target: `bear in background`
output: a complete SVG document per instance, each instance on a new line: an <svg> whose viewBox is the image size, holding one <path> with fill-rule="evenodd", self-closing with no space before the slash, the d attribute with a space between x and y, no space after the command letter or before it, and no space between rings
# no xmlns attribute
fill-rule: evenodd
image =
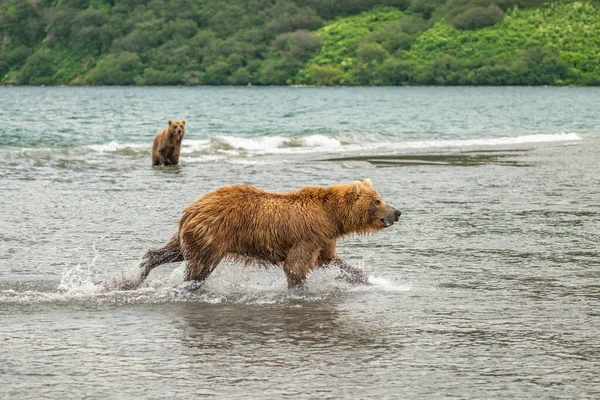
<svg viewBox="0 0 600 400"><path fill-rule="evenodd" d="M179 230L163 248L148 250L140 267L140 283L145 279L153 268L165 263L187 261L185 280L204 281L224 258L250 264L282 266L287 278L288 288L302 284L315 268L330 265L340 268L341 276L352 283L368 283L367 277L361 269L349 266L336 253L336 243L339 238L353 234L369 234L391 226L400 219L401 212L387 204L373 188L370 179L326 187L306 187L300 190L285 193L271 192L245 185L226 186L204 195L185 208L179 223Z"/></svg>
<svg viewBox="0 0 600 400"><path fill-rule="evenodd" d="M168 120L168 127L157 134L154 139L152 153L152 166L171 165L178 165L179 158L182 140L185 134L185 129L186 121Z"/></svg>

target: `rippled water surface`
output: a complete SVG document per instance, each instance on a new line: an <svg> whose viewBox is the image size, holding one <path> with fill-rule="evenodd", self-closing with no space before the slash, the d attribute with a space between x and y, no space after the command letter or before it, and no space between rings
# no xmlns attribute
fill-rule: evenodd
<svg viewBox="0 0 600 400"><path fill-rule="evenodd" d="M6 88L0 88L0 322L0 396L6 398L296 398L525 399L600 398L600 123L600 90L585 88ZM167 264L152 272L146 284L135 290L121 290L121 283L133 276L145 250L162 246L175 231L183 208L202 194L226 184L247 183L277 192L368 178L387 202L404 211L399 223L372 236L346 238L338 244L339 255L368 273L371 286L355 287L336 279L336 270L316 270L304 289L288 291L283 271L222 263L200 289L181 282L185 263ZM151 168L151 140L169 119L187 119L187 130L179 167Z"/></svg>

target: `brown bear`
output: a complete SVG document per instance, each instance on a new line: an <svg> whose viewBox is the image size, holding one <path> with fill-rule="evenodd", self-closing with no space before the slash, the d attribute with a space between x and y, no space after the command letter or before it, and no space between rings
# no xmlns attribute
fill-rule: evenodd
<svg viewBox="0 0 600 400"><path fill-rule="evenodd" d="M153 166L168 165L176 165L178 164L182 140L185 134L185 127L186 121L168 120L168 127L157 134L154 139L152 153L152 162Z"/></svg>
<svg viewBox="0 0 600 400"><path fill-rule="evenodd" d="M336 241L341 237L352 234L369 234L390 226L399 220L401 212L386 204L381 197L373 188L370 179L326 187L306 187L300 190L285 193L271 192L245 185L226 186L204 195L185 208L179 223L179 230L162 249L148 250L140 266L142 282L152 269L164 263L187 261L185 280L204 281L223 258L247 263L282 266L287 278L289 288L301 284L315 268L328 265L336 265L341 269L342 277L353 283L369 283L362 270L350 266L340 259L336 252Z"/></svg>

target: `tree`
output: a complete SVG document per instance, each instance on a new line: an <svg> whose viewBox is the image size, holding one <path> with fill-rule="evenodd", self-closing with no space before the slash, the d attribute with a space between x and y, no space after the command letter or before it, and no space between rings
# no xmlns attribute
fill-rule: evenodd
<svg viewBox="0 0 600 400"><path fill-rule="evenodd" d="M141 63L140 57L136 54L128 52L121 52L114 54L110 54L100 60L97 66L90 73L85 80L86 83L96 85L131 85L135 83L135 78L140 73Z"/></svg>
<svg viewBox="0 0 600 400"><path fill-rule="evenodd" d="M343 71L330 65L318 66L320 65L311 65L311 74L313 78L315 83L320 86L329 86L340 83L340 81Z"/></svg>
<svg viewBox="0 0 600 400"><path fill-rule="evenodd" d="M479 29L494 25L504 19L504 13L500 8L494 4L487 7L472 7L452 18L452 23L457 29L472 30Z"/></svg>
<svg viewBox="0 0 600 400"><path fill-rule="evenodd" d="M18 79L21 84L32 85L51 84L53 82L52 78L56 71L54 60L47 52L33 54L29 57L18 75Z"/></svg>
<svg viewBox="0 0 600 400"><path fill-rule="evenodd" d="M44 27L43 10L38 1L28 0L6 0L0 3L0 26L3 32L4 36L3 40L10 38L12 46L16 46L23 45L33 47L44 37Z"/></svg>
<svg viewBox="0 0 600 400"><path fill-rule="evenodd" d="M290 56L299 61L303 62L308 60L314 56L322 46L322 40L310 31L303 30L299 30L292 33L286 33L278 36L274 42L275 48L284 54Z"/></svg>

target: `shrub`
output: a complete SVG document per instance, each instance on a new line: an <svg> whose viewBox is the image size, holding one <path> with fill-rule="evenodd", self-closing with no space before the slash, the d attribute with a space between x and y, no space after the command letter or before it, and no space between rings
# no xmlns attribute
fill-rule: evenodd
<svg viewBox="0 0 600 400"><path fill-rule="evenodd" d="M304 62L310 59L318 52L322 45L322 39L309 31L303 30L299 30L292 33L285 33L280 35L275 39L274 44L275 48L281 52L292 57L297 60Z"/></svg>
<svg viewBox="0 0 600 400"><path fill-rule="evenodd" d="M73 33L72 33L70 42L72 49L79 53L95 54L98 55L108 50L112 42L112 33L108 26L96 27L98 26L86 26Z"/></svg>
<svg viewBox="0 0 600 400"><path fill-rule="evenodd" d="M222 38L230 36L238 30L243 28L249 25L249 19L245 12L244 8L239 5L226 2L222 2L223 8L211 16L210 20L208 21L211 28Z"/></svg>
<svg viewBox="0 0 600 400"><path fill-rule="evenodd" d="M523 51L520 56L515 65L515 69L518 71L521 78L521 84L534 85L554 84L559 80L566 76L568 72L568 66L555 55L540 47L534 47Z"/></svg>
<svg viewBox="0 0 600 400"><path fill-rule="evenodd" d="M497 5L491 5L488 7L472 7L452 18L452 25L458 29L469 30L475 30L494 25L504 19L504 13Z"/></svg>
<svg viewBox="0 0 600 400"><path fill-rule="evenodd" d="M244 85L250 83L255 80L252 74L245 67L241 67L236 70L228 79L228 83L232 85Z"/></svg>
<svg viewBox="0 0 600 400"><path fill-rule="evenodd" d="M124 37L113 42L112 51L122 52L141 53L147 50L158 46L162 40L162 33L159 31L147 29L141 29L139 30L134 30Z"/></svg>
<svg viewBox="0 0 600 400"><path fill-rule="evenodd" d="M584 83L589 86L600 86L600 73L594 74L589 73L591 74L586 74L585 78Z"/></svg>
<svg viewBox="0 0 600 400"><path fill-rule="evenodd" d="M398 22L398 24L404 33L413 35L423 33L427 28L427 24L425 20L417 15L418 16L403 16Z"/></svg>
<svg viewBox="0 0 600 400"><path fill-rule="evenodd" d="M298 61L290 57L286 57L276 60L268 60L263 63L258 76L258 83L266 85L284 85L288 84L288 79L291 77L296 75L301 65Z"/></svg>
<svg viewBox="0 0 600 400"><path fill-rule="evenodd" d="M311 69L311 74L313 78L315 83L320 86L328 86L333 85L339 83L343 73L343 71L337 68L330 65L325 65L321 66L312 64Z"/></svg>
<svg viewBox="0 0 600 400"><path fill-rule="evenodd" d="M0 2L0 30L1 40L5 41L8 33L10 35L10 39L13 45L23 45L33 47L44 37L44 27L43 10L38 1L26 0L4 0Z"/></svg>
<svg viewBox="0 0 600 400"><path fill-rule="evenodd" d="M33 52L29 46L22 45L16 47L11 51L9 51L4 54L5 58L9 64L14 65L21 65L25 63L27 59Z"/></svg>
<svg viewBox="0 0 600 400"><path fill-rule="evenodd" d="M323 24L323 20L318 16L314 10L307 8L301 8L293 3L282 1L278 1L272 6L264 10L263 14L266 21L264 28L264 32L268 37L272 38L279 34L287 32L292 32L298 30L318 30Z"/></svg>
<svg viewBox="0 0 600 400"><path fill-rule="evenodd" d="M60 1L60 6L65 7L84 10L88 8L89 6L89 0L64 0Z"/></svg>
<svg viewBox="0 0 600 400"><path fill-rule="evenodd" d="M1 82L6 74L9 70L9 63L3 58L1 54L0 55L0 82Z"/></svg>
<svg viewBox="0 0 600 400"><path fill-rule="evenodd" d="M410 0L295 0L299 3L310 8L315 10L319 16L326 20L330 20L339 17L343 17L355 15L372 9L377 6L389 6L397 8L401 10L408 8L410 4ZM431 0L422 0L426 2L431 2Z"/></svg>
<svg viewBox="0 0 600 400"><path fill-rule="evenodd" d="M404 85L413 83L413 78L416 68L413 62L400 60L393 58L386 58L381 65L377 67L376 72L377 75L384 85Z"/></svg>
<svg viewBox="0 0 600 400"><path fill-rule="evenodd" d="M422 14L425 19L430 19L432 14L440 5L444 4L445 0L412 0L411 3L412 9L416 12Z"/></svg>
<svg viewBox="0 0 600 400"><path fill-rule="evenodd" d="M72 23L73 29L77 30L84 27L95 26L99 27L104 25L109 22L108 16L100 10L87 10L76 13Z"/></svg>
<svg viewBox="0 0 600 400"><path fill-rule="evenodd" d="M49 18L49 23L47 29L47 33L49 45L53 45L62 42L70 40L72 26L75 15L74 11L68 10L70 11L61 11L53 13Z"/></svg>
<svg viewBox="0 0 600 400"><path fill-rule="evenodd" d="M48 53L36 53L30 56L18 74L19 83L33 85L38 85L52 83L52 78L56 71L54 64L54 60Z"/></svg>
<svg viewBox="0 0 600 400"><path fill-rule="evenodd" d="M203 83L203 75L201 72L197 71L188 71L183 74L183 81L184 85L189 86L194 86L199 85Z"/></svg>
<svg viewBox="0 0 600 400"><path fill-rule="evenodd" d="M183 83L183 80L181 74L174 72L161 71L150 68L146 68L141 76L135 78L135 83L138 85L178 85Z"/></svg>
<svg viewBox="0 0 600 400"><path fill-rule="evenodd" d="M90 73L85 80L86 83L97 85L130 85L135 83L135 78L138 74L141 67L140 57L136 54L127 52L109 54L100 60L97 66Z"/></svg>
<svg viewBox="0 0 600 400"><path fill-rule="evenodd" d="M382 62L386 58L388 57L388 53L380 44L376 43L363 42L358 45L356 52L357 57L360 62L365 64L378 63Z"/></svg>
<svg viewBox="0 0 600 400"><path fill-rule="evenodd" d="M165 33L169 36L174 38L178 37L186 39L192 38L198 32L198 27L196 22L188 19L184 20L178 19L175 21L171 21L165 29Z"/></svg>
<svg viewBox="0 0 600 400"><path fill-rule="evenodd" d="M427 24L423 19L417 16L402 16L399 21L383 28L375 31L365 38L365 41L374 41L380 43L389 53L393 54L400 50L408 50L419 34L420 34L427 29Z"/></svg>
<svg viewBox="0 0 600 400"><path fill-rule="evenodd" d="M229 65L222 61L216 63L207 67L204 74L204 83L212 85L224 85L228 83L229 69Z"/></svg>

